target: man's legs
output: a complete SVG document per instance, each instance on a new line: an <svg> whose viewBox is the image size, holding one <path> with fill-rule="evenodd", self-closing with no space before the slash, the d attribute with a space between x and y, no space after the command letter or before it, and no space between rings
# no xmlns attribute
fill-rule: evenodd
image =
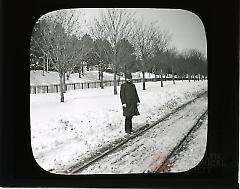
<svg viewBox="0 0 240 189"><path fill-rule="evenodd" d="M125 121L125 131L126 133L130 133L132 130L132 116L126 116Z"/></svg>

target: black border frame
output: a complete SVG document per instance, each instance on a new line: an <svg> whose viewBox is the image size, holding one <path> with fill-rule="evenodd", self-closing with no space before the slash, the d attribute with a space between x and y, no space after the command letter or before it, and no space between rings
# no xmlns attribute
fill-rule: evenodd
<svg viewBox="0 0 240 189"><path fill-rule="evenodd" d="M1 0L0 18L1 44L0 64L1 68L0 81L1 92L0 141L0 185L12 187L106 187L116 188L122 187L137 188L141 187L174 188L238 188L238 158L239 152L238 148L239 102L239 80L238 75L239 67L238 63L239 59L238 55L239 51L238 46L239 42L238 35L239 16L238 1L209 1L205 0L193 1L188 0L174 1L163 0L158 2L151 0L143 0L139 1L135 0L120 0L116 1L106 0L99 1L95 0L91 1L35 0L29 2L23 1L19 1ZM30 136L30 132L29 71L29 57L30 39L32 28L39 17L46 13L57 9L70 8L83 8L90 7L164 8L184 9L192 12L199 16L205 27L207 37L208 51L208 86L209 108L208 139L207 150L204 158L198 166L188 172L164 174L102 175L67 176L50 174L39 167L32 156ZM9 78L9 73L13 74Z"/></svg>

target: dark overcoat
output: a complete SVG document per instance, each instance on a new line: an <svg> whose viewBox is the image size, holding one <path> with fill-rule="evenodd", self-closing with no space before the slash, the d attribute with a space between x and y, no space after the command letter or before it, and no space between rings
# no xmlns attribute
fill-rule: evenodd
<svg viewBox="0 0 240 189"><path fill-rule="evenodd" d="M137 102L141 103L140 102L135 85L131 82L126 82L122 84L120 90L120 97L122 104L126 104L126 108L123 108L123 116L131 116L140 115L137 106Z"/></svg>

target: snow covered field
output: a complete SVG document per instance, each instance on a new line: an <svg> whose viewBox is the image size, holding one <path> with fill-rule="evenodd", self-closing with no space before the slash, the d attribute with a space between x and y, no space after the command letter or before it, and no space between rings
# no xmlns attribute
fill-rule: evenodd
<svg viewBox="0 0 240 189"><path fill-rule="evenodd" d="M59 94L49 93L51 94L30 94L30 101L31 136L32 144L33 154L37 162L43 169L55 172L65 169L75 164L78 160L99 148L106 145L112 141L124 136L124 121L119 94L119 86L118 89L118 95L113 95L113 87L107 87L103 90L99 88L95 89L87 89L83 90L67 91L65 95L65 102L61 104ZM155 121L159 119L159 115L163 116L180 105L196 97L197 94L207 91L207 81L192 82L184 81L176 81L175 85L170 81L164 83L164 87L160 88L160 82L150 82L146 83L147 90L142 91L142 83L135 84L139 95L140 101L139 111L141 115L133 118L133 129L136 129L144 125Z"/></svg>

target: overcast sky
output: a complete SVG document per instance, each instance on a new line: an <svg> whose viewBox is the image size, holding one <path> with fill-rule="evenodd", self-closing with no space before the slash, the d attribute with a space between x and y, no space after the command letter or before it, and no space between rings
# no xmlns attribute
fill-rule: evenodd
<svg viewBox="0 0 240 189"><path fill-rule="evenodd" d="M143 19L147 22L156 21L157 25L159 26L160 30L167 31L172 36L170 46L175 47L180 51L187 49L193 48L199 50L206 55L207 48L207 44L204 26L202 22L198 16L188 11L179 9L159 9L139 8L135 9L128 9L135 12L135 19ZM79 11L84 13L84 17L88 23L92 18L99 16L100 9L96 8L85 8L81 9L78 9Z"/></svg>
<svg viewBox="0 0 240 189"><path fill-rule="evenodd" d="M143 18L147 21L151 22L152 21L157 21L157 23L162 30L167 31L172 35L171 46L176 47L180 51L185 49L194 48L199 50L206 55L207 42L203 23L197 15L188 11L177 9L129 9L136 12L135 16L139 19ZM87 20L92 18L98 16L99 12L99 9L92 9L84 9L85 17Z"/></svg>

